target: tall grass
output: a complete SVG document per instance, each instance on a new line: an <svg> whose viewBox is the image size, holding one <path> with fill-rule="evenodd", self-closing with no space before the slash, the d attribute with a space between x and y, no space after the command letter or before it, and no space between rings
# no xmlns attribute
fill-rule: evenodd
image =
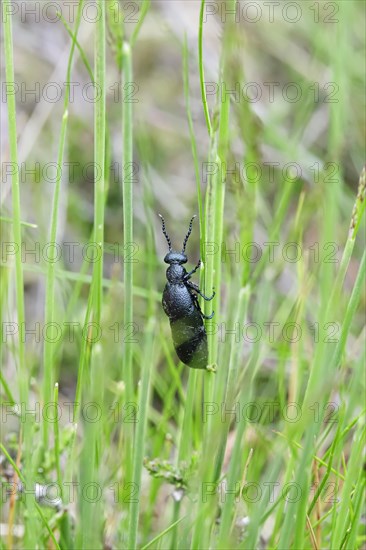
<svg viewBox="0 0 366 550"><path fill-rule="evenodd" d="M16 248L15 259L16 316L18 327L23 327L25 323L24 289L23 268L21 257L22 232L21 225L20 194L20 180L19 173L17 169L12 177L12 223L14 244ZM32 428L31 423L27 417L24 425L18 434L18 459L22 455L25 466L24 482L29 486L34 485L34 471L32 461ZM4 36L6 81L12 83L14 82L14 67L12 21L8 14L11 2L7 1L2 4L2 16ZM25 343L21 334L17 342L18 349L16 366L17 366L18 397L20 404L28 405L29 385L29 371L26 364ZM18 167L16 108L15 96L11 94L8 99L8 130L10 150L10 158L14 167ZM27 528L24 542L31 547L35 545L35 534L31 529L32 523L38 524L35 515L35 502L29 498L26 505ZM9 525L8 542L12 544L13 514L9 514ZM14 499L10 506L15 507ZM21 474L17 471L19 480Z"/></svg>
<svg viewBox="0 0 366 550"><path fill-rule="evenodd" d="M233 1L225 3L226 15L215 29L221 13L209 16L213 3L194 3L195 43L187 33L179 35L177 19L168 32L161 22L170 20L166 4L96 2L99 17L91 25L80 0L74 22L60 14L58 23L69 48L62 110L54 110L58 134L55 158L59 167L79 156L94 163L92 186L80 173L76 184L67 183L60 171L53 185L49 220L45 225L40 204L32 211L24 208L30 193L15 170L11 180L11 204L4 200L1 224L15 251L10 261L0 259L4 283L0 294L4 367L1 377L5 433L1 443L3 494L2 548L179 548L256 548L333 549L363 548L364 480L362 465L365 436L364 417L364 287L366 264L364 248L365 170L361 170L358 131L349 122L358 120L346 98L351 95L359 109L360 56L355 46L361 35L356 21L362 10L357 2L337 2L339 24L333 28L315 22L316 11L305 11L296 36L286 24L238 24ZM201 256L200 287L207 295L215 288L215 299L201 304L206 314L216 311L213 320L206 323L209 347L208 370L195 371L177 361L167 320L160 306L166 246L156 213L163 211L173 243L182 241L190 211L200 214L187 247L190 262ZM328 74L339 87L339 101L322 105L303 96L298 103L251 101L249 96L223 92L252 81L251 56L264 80L274 71L279 79L314 89L313 75ZM73 263L23 261L22 245L44 240L43 225L50 245L67 243L71 234L93 245L97 255L91 263L85 257ZM13 51L21 46L20 21L8 15L13 3L5 0L2 5L5 78L11 84L19 71ZM44 324L61 326L60 340L44 339L33 347L20 331L9 338L9 322L25 328L36 319L41 295ZM72 105L71 81L86 77L101 91L88 112ZM17 112L24 114L13 93L7 95L9 160L17 167ZM111 101L112 80L118 80L119 100ZM315 132L326 118L328 129L313 139L309 128ZM65 322L77 325L74 340L68 338ZM295 262L285 243L302 248ZM177 182L181 171L187 183L183 194ZM93 34L92 49L82 32L89 28ZM272 175L265 171L269 159L277 164ZM306 63L306 70L295 64L293 52ZM34 292L34 280L45 289L44 296ZM62 412L54 418L44 414L45 408ZM138 91L138 101L131 100L131 82ZM117 157L120 169L117 174L110 166ZM294 169L294 162L305 168L300 176ZM43 128L45 141L50 140L50 127ZM206 83L214 80L215 98ZM275 254L266 243L278 243ZM89 151L83 123L92 144ZM178 85L171 90L173 71Z"/></svg>

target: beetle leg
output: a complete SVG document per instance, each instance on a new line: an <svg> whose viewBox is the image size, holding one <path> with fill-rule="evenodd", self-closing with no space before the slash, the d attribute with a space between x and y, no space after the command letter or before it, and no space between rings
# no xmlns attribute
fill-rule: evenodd
<svg viewBox="0 0 366 550"><path fill-rule="evenodd" d="M191 277L199 268L201 264L201 260L199 260L197 264L193 270L185 274L184 279L186 281L191 278Z"/></svg>
<svg viewBox="0 0 366 550"><path fill-rule="evenodd" d="M196 295L192 294L192 296L195 306L198 310L202 317L203 318L208 320L213 318L214 314L214 310L211 314L212 315L207 316L203 313L201 309Z"/></svg>
<svg viewBox="0 0 366 550"><path fill-rule="evenodd" d="M202 297L207 301L208 301L212 300L215 295L215 290L213 293L211 297L207 297L206 295L201 292L198 286L190 281L186 281L185 283L186 285L194 290Z"/></svg>
<svg viewBox="0 0 366 550"><path fill-rule="evenodd" d="M207 316L201 312L201 314L204 319L208 320L212 319L214 315L214 311L212 311L212 313L208 316Z"/></svg>

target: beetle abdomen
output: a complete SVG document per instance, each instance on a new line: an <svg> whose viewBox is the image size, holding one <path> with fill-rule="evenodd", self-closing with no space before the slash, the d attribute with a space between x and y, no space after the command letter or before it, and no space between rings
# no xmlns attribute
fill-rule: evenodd
<svg viewBox="0 0 366 550"><path fill-rule="evenodd" d="M184 316L179 319L171 319L170 322L174 346L177 354L180 360L192 368L202 369L206 369L207 365L208 356L207 337L201 316L195 308L190 315Z"/></svg>
<svg viewBox="0 0 366 550"><path fill-rule="evenodd" d="M175 284L167 283L164 290L162 304L165 312L171 321L176 319L180 319L184 317L190 317L196 310L190 293L184 284Z"/></svg>

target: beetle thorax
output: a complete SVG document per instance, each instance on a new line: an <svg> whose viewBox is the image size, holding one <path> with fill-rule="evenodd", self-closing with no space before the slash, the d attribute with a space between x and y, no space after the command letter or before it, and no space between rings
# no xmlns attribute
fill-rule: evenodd
<svg viewBox="0 0 366 550"><path fill-rule="evenodd" d="M184 276L186 272L185 268L181 265L177 263L172 263L168 268L166 272L167 280L171 283L177 283L182 282Z"/></svg>

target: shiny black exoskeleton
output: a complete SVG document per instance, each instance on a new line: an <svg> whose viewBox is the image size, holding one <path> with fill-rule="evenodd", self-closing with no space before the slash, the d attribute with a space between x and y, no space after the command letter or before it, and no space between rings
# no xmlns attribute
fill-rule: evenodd
<svg viewBox="0 0 366 550"><path fill-rule="evenodd" d="M203 319L212 319L214 312L209 316L204 315L199 305L197 293L206 300L212 300L216 292L210 297L205 296L200 290L198 286L190 281L191 276L200 268L201 260L192 271L187 272L183 265L188 262L185 250L187 242L192 230L192 224L195 216L192 217L187 234L184 240L182 252L172 251L171 241L166 231L164 218L159 214L162 221L162 230L170 249L163 261L170 265L166 271L167 281L163 294L162 304L165 312L169 318L175 350L180 360L191 368L206 369L208 357L207 337L204 325Z"/></svg>

